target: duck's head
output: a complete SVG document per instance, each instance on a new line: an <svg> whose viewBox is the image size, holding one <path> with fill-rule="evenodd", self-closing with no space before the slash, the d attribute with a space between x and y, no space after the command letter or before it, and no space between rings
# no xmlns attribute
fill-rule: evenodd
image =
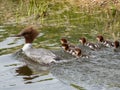
<svg viewBox="0 0 120 90"><path fill-rule="evenodd" d="M67 39L63 38L60 39L61 44L65 44L66 43L67 44L68 43Z"/></svg>
<svg viewBox="0 0 120 90"><path fill-rule="evenodd" d="M14 36L17 37L22 37L22 35L25 39L25 42L28 43L32 43L33 41L38 35L39 34L37 30L32 27L28 27L24 29L18 34Z"/></svg>
<svg viewBox="0 0 120 90"><path fill-rule="evenodd" d="M84 45L86 42L86 38L80 38L79 41L80 42Z"/></svg>
<svg viewBox="0 0 120 90"><path fill-rule="evenodd" d="M114 43L114 47L117 48L120 46L119 41L116 40Z"/></svg>
<svg viewBox="0 0 120 90"><path fill-rule="evenodd" d="M104 39L102 35L100 35L95 38L99 41L97 42L100 42L104 41Z"/></svg>
<svg viewBox="0 0 120 90"><path fill-rule="evenodd" d="M74 49L76 56L81 56L82 51L81 50L80 48L75 48L75 51Z"/></svg>
<svg viewBox="0 0 120 90"><path fill-rule="evenodd" d="M63 45L62 43L62 48L67 51L68 49L69 51L69 47L68 44L64 43Z"/></svg>

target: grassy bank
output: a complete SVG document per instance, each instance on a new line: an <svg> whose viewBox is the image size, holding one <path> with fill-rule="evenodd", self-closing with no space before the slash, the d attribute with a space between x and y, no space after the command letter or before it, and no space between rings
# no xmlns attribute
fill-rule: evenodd
<svg viewBox="0 0 120 90"><path fill-rule="evenodd" d="M36 25L42 29L52 30L50 29L63 30L70 31L73 33L70 33L73 37L73 34L75 39L76 38L74 34L76 33L76 32L84 32L84 34L82 33L81 34L79 33L79 35L85 35L86 33L88 37L93 37L97 35L95 34L103 34L108 37L111 38L118 39L120 35L120 16L119 18L120 12L120 5L119 0L108 0L83 0L40 0L1 0L0 3L1 7L0 19L1 23L10 24L18 24L29 25L33 24ZM69 33L67 33L65 34L69 34Z"/></svg>

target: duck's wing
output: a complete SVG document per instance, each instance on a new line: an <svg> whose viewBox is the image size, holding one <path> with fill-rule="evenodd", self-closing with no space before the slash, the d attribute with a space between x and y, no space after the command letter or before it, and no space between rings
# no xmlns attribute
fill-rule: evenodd
<svg viewBox="0 0 120 90"><path fill-rule="evenodd" d="M26 53L25 54L34 61L39 63L43 63L48 64L52 62L56 62L56 60L58 57L53 53L49 50L45 49L33 49L29 50L29 51L30 52Z"/></svg>

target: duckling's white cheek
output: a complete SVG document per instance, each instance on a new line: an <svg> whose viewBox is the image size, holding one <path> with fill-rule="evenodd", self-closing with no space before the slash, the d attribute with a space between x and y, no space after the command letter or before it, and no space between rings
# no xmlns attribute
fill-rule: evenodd
<svg viewBox="0 0 120 90"><path fill-rule="evenodd" d="M63 41L59 41L62 43L63 45Z"/></svg>
<svg viewBox="0 0 120 90"><path fill-rule="evenodd" d="M97 37L97 41L100 41L99 37L98 39Z"/></svg>
<svg viewBox="0 0 120 90"><path fill-rule="evenodd" d="M64 49L66 48L62 46L62 49Z"/></svg>
<svg viewBox="0 0 120 90"><path fill-rule="evenodd" d="M79 40L80 43L83 43L81 42L83 41Z"/></svg>

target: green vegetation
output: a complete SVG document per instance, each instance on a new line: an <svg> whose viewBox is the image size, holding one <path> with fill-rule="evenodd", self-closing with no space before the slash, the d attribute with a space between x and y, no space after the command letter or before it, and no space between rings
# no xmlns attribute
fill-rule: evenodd
<svg viewBox="0 0 120 90"><path fill-rule="evenodd" d="M56 0L8 0L1 0L0 3L2 7L2 11L0 15L2 17L1 19L1 23L14 24L16 23L21 24L27 24L31 25L32 24L41 26L41 28L47 28L45 27L52 28L57 28L59 29L64 28L67 32L67 30L73 32L72 34L76 33L73 31L75 31L79 32L84 31L84 34L82 33L79 35L89 34L86 36L90 37L94 37L97 34L103 34L108 37L112 37L117 40L120 35L120 31L119 33L120 27L120 19L119 14L120 16L120 11L119 9L120 5L119 1L117 2L111 0L108 2L109 1L103 2L92 2L89 0L84 1L80 0L75 0L77 1L71 0L60 0L62 1Z"/></svg>
<svg viewBox="0 0 120 90"><path fill-rule="evenodd" d="M1 5L0 12L0 24L7 26L6 33L3 32L5 31L1 31L0 36L1 36L0 41L4 40L4 38L10 36L10 33L12 34L14 33L18 33L20 29L26 26L33 25L34 25L41 29L38 29L45 34L40 38L39 38L34 42L38 42L36 47L40 47L41 46L46 48L53 47L58 47L59 45L59 39L62 37L66 37L73 43L77 43L78 45L78 40L79 38L84 36L88 38L89 40L96 41L95 37L99 34L102 34L106 38L114 40L119 39L120 35L120 16L119 18L120 12L120 2L116 0L97 0L93 2L90 1L92 0L0 0L0 7ZM12 24L14 28L14 30L10 29ZM12 32L8 33L10 30ZM107 2L102 2L102 1L106 1ZM49 45L47 44L45 43L49 43Z"/></svg>

